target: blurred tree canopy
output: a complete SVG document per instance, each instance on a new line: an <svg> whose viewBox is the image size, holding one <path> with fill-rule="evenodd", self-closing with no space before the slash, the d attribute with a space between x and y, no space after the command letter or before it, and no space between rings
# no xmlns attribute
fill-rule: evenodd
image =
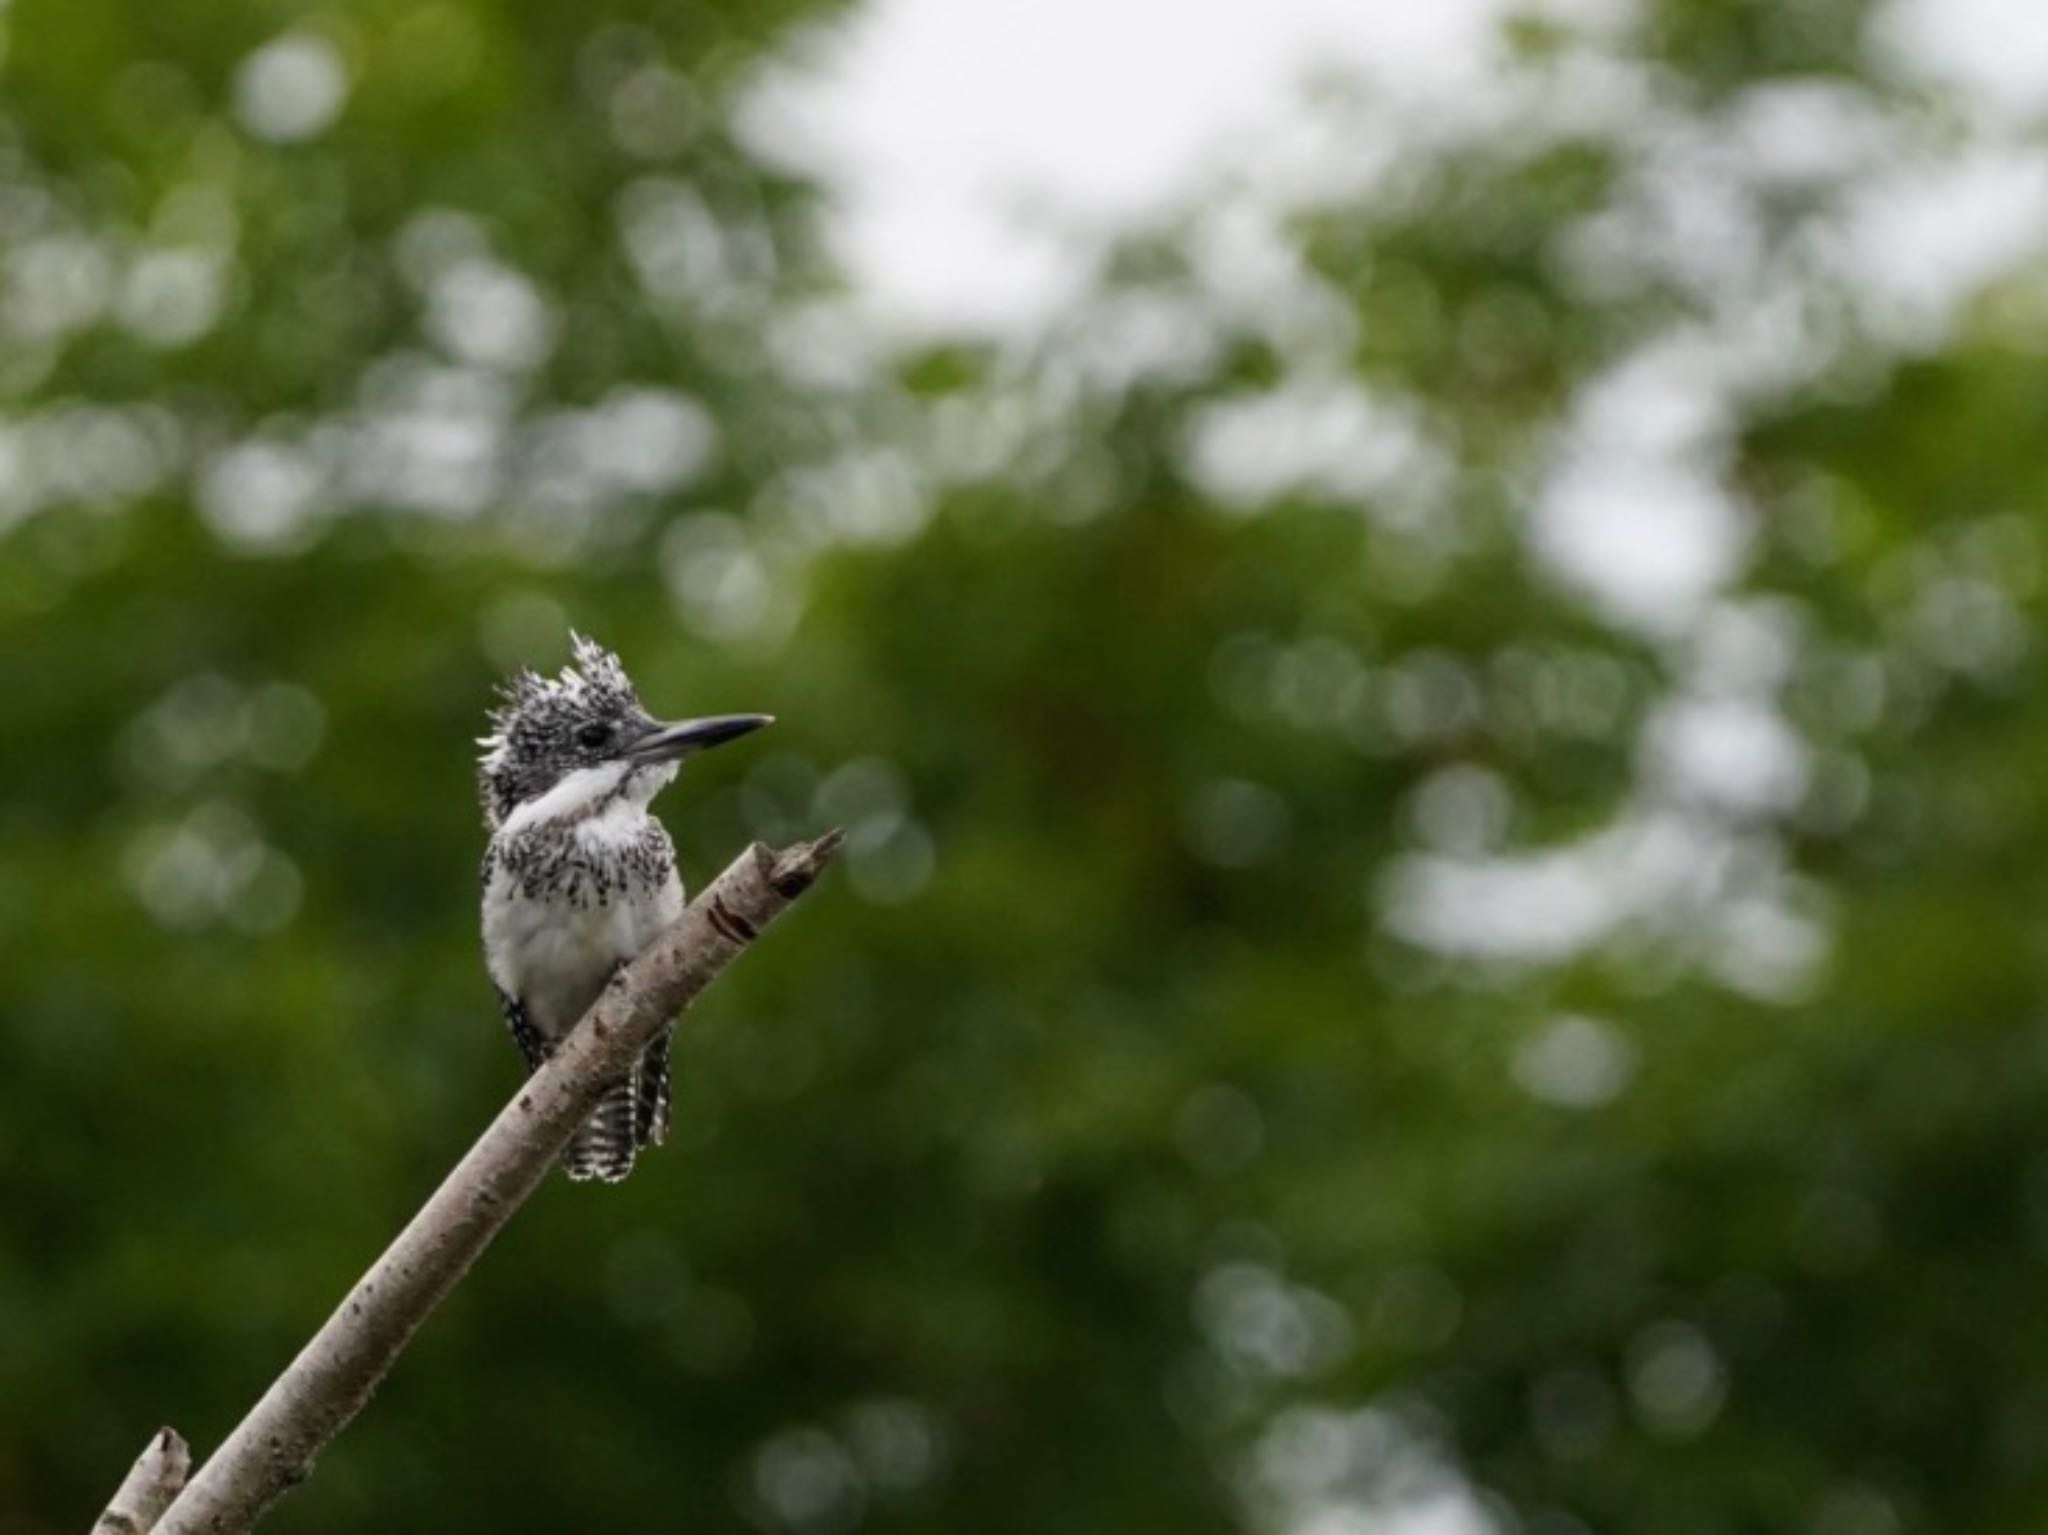
<svg viewBox="0 0 2048 1535"><path fill-rule="evenodd" d="M544 1189L272 1526L304 1532L369 1528L1402 1532L2036 1531L2048 1513L2048 1028L2048 708L2042 705L2044 223L2033 129L1931 84L1864 0L1662 0L1518 13L1480 90L1422 111L1361 88L1319 96L1320 157L1230 179L1105 263L1085 297L1031 343L889 348L832 273L813 193L734 126L761 60L835 18L798 3L379 1L339 11L200 1L15 0L0 25L0 1096L0 1531L79 1529L160 1420L215 1444L515 1083L476 950L472 748L494 676L563 659L571 622L619 648L657 711L773 710L774 735L693 768L663 807L698 881L748 839L847 824L845 873L693 1013L680 1048L676 1140L618 1191Z"/></svg>

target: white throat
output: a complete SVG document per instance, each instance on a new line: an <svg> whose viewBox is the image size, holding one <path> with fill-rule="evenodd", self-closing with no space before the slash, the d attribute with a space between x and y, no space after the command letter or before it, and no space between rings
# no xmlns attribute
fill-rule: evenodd
<svg viewBox="0 0 2048 1535"><path fill-rule="evenodd" d="M550 823L588 820L599 805L612 801L604 810L606 820L636 818L644 814L651 798L676 777L677 763L636 765L618 762L572 770L544 793L518 805L498 829L499 836L514 835Z"/></svg>

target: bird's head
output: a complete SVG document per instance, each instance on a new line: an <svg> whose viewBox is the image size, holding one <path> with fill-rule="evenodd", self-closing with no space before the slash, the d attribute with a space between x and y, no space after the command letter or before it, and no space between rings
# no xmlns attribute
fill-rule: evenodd
<svg viewBox="0 0 2048 1535"><path fill-rule="evenodd" d="M524 670L500 686L501 705L488 715L492 733L480 741L479 775L487 824L495 830L516 818L537 822L589 814L624 795L643 803L674 777L681 758L736 738L772 721L762 714L721 715L666 724L648 715L617 656L578 633L573 636L573 662L552 680Z"/></svg>

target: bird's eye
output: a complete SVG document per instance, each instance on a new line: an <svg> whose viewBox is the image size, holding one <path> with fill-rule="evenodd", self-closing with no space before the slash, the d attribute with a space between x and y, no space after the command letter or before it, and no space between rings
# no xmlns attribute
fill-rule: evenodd
<svg viewBox="0 0 2048 1535"><path fill-rule="evenodd" d="M580 727L576 734L577 743L586 748L595 749L603 747L611 740L612 730L610 726L602 723L591 723Z"/></svg>

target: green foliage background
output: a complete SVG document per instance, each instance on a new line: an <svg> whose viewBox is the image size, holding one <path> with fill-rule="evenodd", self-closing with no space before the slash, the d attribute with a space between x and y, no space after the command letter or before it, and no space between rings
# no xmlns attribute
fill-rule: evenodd
<svg viewBox="0 0 2048 1535"><path fill-rule="evenodd" d="M1936 316L1858 287L1857 201L1899 168L1944 175L1984 131L1969 106L1905 80L1851 0L1649 0L1606 33L1517 22L1502 109L1433 134L1337 98L1331 120L1392 168L1267 221L1286 281L1231 286L1225 235L1265 204L1229 183L1106 267L1086 301L1033 345L891 357L844 334L808 188L750 158L729 123L764 48L830 16L798 3L371 3L329 12L222 0L15 0L0 82L0 1531L80 1529L159 1421L215 1444L515 1083L475 948L472 740L495 675L563 659L570 622L619 648L657 711L772 710L776 732L695 766L664 807L691 875L705 879L747 838L850 825L844 872L693 1013L680 1052L677 1141L616 1192L546 1187L271 1526L282 1532L390 1528L1007 1531L1526 1529L1531 1532L2037 1530L2048 1517L2048 1054L2041 594L2044 291L2034 246ZM1619 611L1546 555L1537 510L1588 392L1637 356L1713 362L1719 407L1688 462L1748 518L1727 575L1693 605ZM1233 475L1203 457L1233 410L1350 389L1407 424L1391 470ZM265 130L248 60L282 35L345 67L347 103L324 131ZM1755 126L1788 100L1851 119L1857 149L1770 161ZM1704 717L1734 774L1700 776L1673 740ZM1719 198L1740 230L1717 268L1687 219Z"/></svg>

